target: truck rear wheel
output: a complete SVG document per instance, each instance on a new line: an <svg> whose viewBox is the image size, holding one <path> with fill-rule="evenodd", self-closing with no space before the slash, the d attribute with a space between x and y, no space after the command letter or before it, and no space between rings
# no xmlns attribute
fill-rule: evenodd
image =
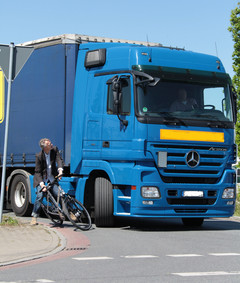
<svg viewBox="0 0 240 283"><path fill-rule="evenodd" d="M97 177L95 181L95 197L94 201L95 203L95 225L98 227L109 227L114 225L113 208L113 187L110 181L107 179L103 177Z"/></svg>
<svg viewBox="0 0 240 283"><path fill-rule="evenodd" d="M201 226L203 224L204 220L204 218L182 218L182 221L184 225L185 226L192 227L190 226L195 227L193 226L197 227Z"/></svg>
<svg viewBox="0 0 240 283"><path fill-rule="evenodd" d="M32 210L32 206L29 201L30 199L30 189L26 178L22 175L17 175L13 180L11 186L11 205L12 209L17 216L28 216L30 215Z"/></svg>

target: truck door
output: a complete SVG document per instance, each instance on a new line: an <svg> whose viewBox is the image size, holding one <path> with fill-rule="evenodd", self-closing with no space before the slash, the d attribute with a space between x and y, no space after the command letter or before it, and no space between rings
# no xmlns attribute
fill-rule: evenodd
<svg viewBox="0 0 240 283"><path fill-rule="evenodd" d="M128 74L120 74L116 75L112 75L106 76L106 83L105 90L103 115L102 124L102 158L106 160L122 161L131 159L132 141L134 134L133 135L134 127L133 85L132 77ZM118 84L119 89L116 89L116 84ZM116 90L118 93L117 95Z"/></svg>

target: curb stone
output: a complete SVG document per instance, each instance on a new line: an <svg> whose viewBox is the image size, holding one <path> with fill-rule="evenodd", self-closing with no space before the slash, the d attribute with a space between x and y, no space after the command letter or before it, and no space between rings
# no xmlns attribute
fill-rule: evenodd
<svg viewBox="0 0 240 283"><path fill-rule="evenodd" d="M0 267L3 266L14 264L41 258L49 256L57 253L65 249L66 245L66 240L64 236L59 232L56 229L48 227L46 224L39 223L38 228L45 230L46 233L49 233L54 241L49 247L42 249L44 250L37 251L30 256L26 256L21 258L14 259L14 255L12 255L12 259L0 262ZM28 228L33 227L28 224L24 223L21 223L15 230L19 229L21 230L24 226ZM5 228L11 229L9 226ZM19 231L20 234L23 231ZM4 228L3 229L6 227L0 226ZM28 252L31 253L31 251ZM19 256L20 255L16 256L19 257Z"/></svg>

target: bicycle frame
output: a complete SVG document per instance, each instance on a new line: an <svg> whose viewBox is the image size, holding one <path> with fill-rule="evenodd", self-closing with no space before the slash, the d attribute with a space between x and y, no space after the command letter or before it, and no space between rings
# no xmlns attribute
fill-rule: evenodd
<svg viewBox="0 0 240 283"><path fill-rule="evenodd" d="M47 190L44 196L46 198L47 206L44 202L43 198L42 207L46 215L50 220L56 224L61 225L63 221L67 219L77 228L84 230L89 230L92 226L91 222L91 218L88 212L84 206L76 199L63 191L63 189L59 185L57 181L47 184ZM57 202L50 189L53 187L54 183L58 184L58 195Z"/></svg>
<svg viewBox="0 0 240 283"><path fill-rule="evenodd" d="M63 209L60 207L59 206L59 202L57 202L51 192L48 190L46 193L45 199L46 197L47 204L49 203L48 201L48 197L49 197L57 209L62 213L64 213ZM63 203L63 201L61 198L61 202Z"/></svg>

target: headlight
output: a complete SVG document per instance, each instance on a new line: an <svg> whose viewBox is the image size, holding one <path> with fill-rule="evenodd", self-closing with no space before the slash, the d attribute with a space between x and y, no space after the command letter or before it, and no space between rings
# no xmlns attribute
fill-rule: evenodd
<svg viewBox="0 0 240 283"><path fill-rule="evenodd" d="M227 188L223 191L222 198L225 199L231 199L235 198L235 188Z"/></svg>
<svg viewBox="0 0 240 283"><path fill-rule="evenodd" d="M158 188L156 187L142 187L141 189L141 193L143 198L160 198L160 193Z"/></svg>

